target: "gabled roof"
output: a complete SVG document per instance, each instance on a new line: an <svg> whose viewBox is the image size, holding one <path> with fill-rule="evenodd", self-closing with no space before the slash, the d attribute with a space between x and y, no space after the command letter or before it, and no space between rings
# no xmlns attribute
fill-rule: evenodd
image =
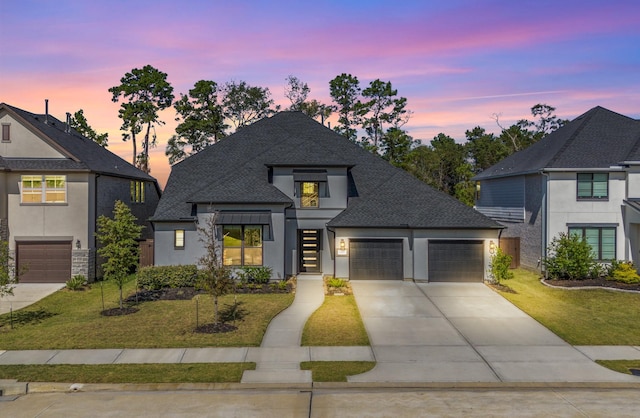
<svg viewBox="0 0 640 418"><path fill-rule="evenodd" d="M192 218L191 203L277 203L292 206L292 200L268 181L268 171L271 166L315 167L338 166L350 168L351 183L348 207L328 224L333 227L444 228L501 228L498 224L451 197L432 188L401 169L394 167L379 157L367 151L300 112L282 112L241 129L234 134L173 166L167 185L152 221L167 221Z"/></svg>
<svg viewBox="0 0 640 418"><path fill-rule="evenodd" d="M44 141L67 158L3 158L0 167L6 170L36 170L59 171L89 171L97 173L129 178L157 182L154 178L133 166L120 157L97 144L93 141L81 135L72 128L69 133L65 132L66 124L50 115L47 116L47 123L45 123L45 115L31 113L4 103L0 103L0 111L5 110L14 118L22 123Z"/></svg>
<svg viewBox="0 0 640 418"><path fill-rule="evenodd" d="M583 114L524 150L513 154L474 177L475 180L526 174L555 169L606 169L626 161L640 162L640 121L619 114L598 106Z"/></svg>

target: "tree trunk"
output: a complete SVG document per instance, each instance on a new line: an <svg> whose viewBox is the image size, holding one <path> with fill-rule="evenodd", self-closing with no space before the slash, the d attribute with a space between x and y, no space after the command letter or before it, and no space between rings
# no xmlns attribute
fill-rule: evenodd
<svg viewBox="0 0 640 418"><path fill-rule="evenodd" d="M219 323L219 319L218 304L218 297L216 296L214 296L214 323L217 324Z"/></svg>

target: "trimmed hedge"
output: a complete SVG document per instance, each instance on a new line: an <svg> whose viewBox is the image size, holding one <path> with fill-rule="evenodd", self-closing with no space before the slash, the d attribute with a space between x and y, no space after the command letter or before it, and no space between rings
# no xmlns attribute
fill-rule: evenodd
<svg viewBox="0 0 640 418"><path fill-rule="evenodd" d="M138 283L138 287L150 290L156 290L166 288L195 287L197 279L198 270L196 265L173 265L171 266L152 266L140 268L137 275Z"/></svg>

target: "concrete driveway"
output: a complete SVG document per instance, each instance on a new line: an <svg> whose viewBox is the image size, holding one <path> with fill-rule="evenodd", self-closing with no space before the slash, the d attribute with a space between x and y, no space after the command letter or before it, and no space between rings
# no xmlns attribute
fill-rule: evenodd
<svg viewBox="0 0 640 418"><path fill-rule="evenodd" d="M568 344L485 285L472 283L417 283L398 281L351 281L358 306L368 333L377 364L370 372L350 377L349 382L602 382L639 381L636 377L616 373L598 365L572 346Z"/></svg>
<svg viewBox="0 0 640 418"><path fill-rule="evenodd" d="M13 290L13 295L7 295L0 297L0 314L8 313L12 309L15 311L30 305L51 294L65 287L65 283L17 283Z"/></svg>

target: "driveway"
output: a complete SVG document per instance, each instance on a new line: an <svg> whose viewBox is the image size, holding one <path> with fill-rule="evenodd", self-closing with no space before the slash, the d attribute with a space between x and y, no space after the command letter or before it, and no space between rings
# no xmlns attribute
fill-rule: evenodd
<svg viewBox="0 0 640 418"><path fill-rule="evenodd" d="M638 381L638 378L614 372L600 366L483 284L475 283L418 283L399 281L352 281L351 284L370 340L377 364L370 372L348 378L350 382L593 382L611 382Z"/></svg>
<svg viewBox="0 0 640 418"><path fill-rule="evenodd" d="M15 311L30 305L51 294L65 287L65 283L19 283L14 286L13 295L7 295L0 297L0 314L8 313L11 309Z"/></svg>

